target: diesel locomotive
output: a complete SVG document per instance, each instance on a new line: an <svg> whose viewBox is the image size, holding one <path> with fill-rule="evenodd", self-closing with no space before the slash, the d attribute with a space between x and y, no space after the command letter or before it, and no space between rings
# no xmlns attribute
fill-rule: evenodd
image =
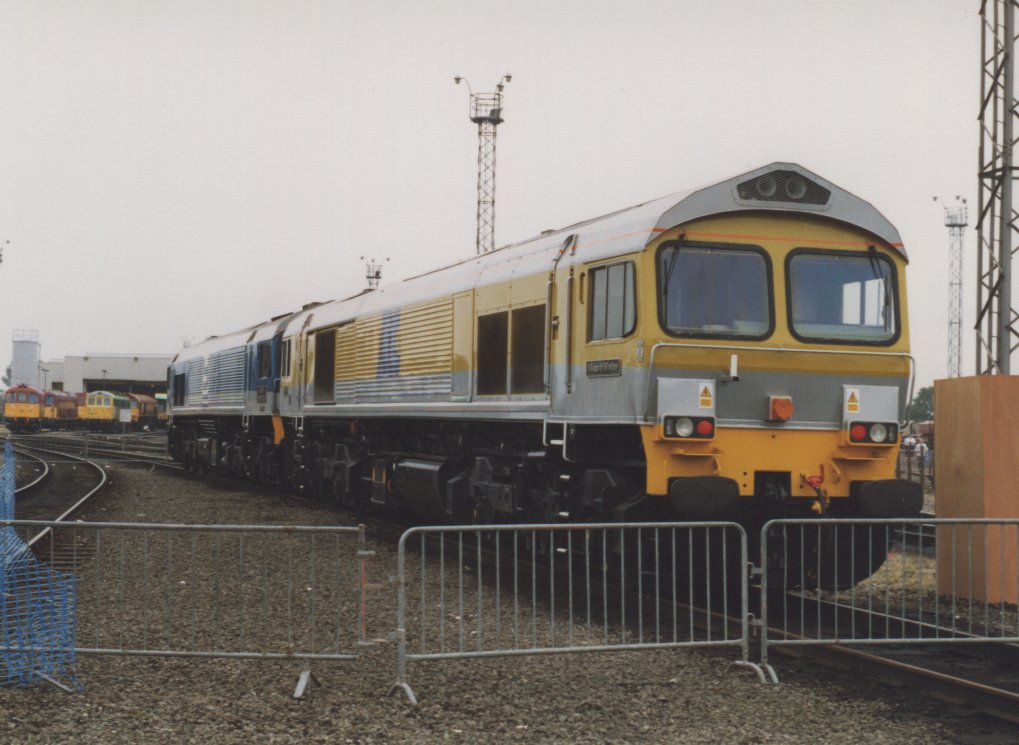
<svg viewBox="0 0 1019 745"><path fill-rule="evenodd" d="M775 163L718 183L624 209L346 299L321 303L185 348L168 369L169 450L176 459L192 467L283 486L350 508L402 509L434 521L465 523L711 519L737 520L752 530L774 516L896 517L917 515L923 501L919 485L894 478L896 453L914 371L909 349L905 278L907 255L897 230L873 205L794 163ZM884 559L869 531L859 531L858 546L840 545L842 566L865 559L871 571ZM838 576L816 581L837 586Z"/></svg>

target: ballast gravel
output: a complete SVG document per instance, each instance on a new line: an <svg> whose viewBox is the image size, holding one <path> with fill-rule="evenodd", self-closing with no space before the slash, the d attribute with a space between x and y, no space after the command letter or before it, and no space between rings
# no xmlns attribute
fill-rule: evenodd
<svg viewBox="0 0 1019 745"><path fill-rule="evenodd" d="M320 662L312 666L317 683L304 700L292 698L301 665L286 661L217 660L80 655L76 669L83 691L69 695L47 685L0 690L0 745L23 743L125 744L336 743L734 743L988 743L1013 741L1000 725L906 690L781 655L774 660L782 683L762 686L751 673L726 670L731 653L679 650L411 662L412 683L421 701L413 708L404 697L386 695L395 677L396 648L383 640L356 662ZM116 463L110 465L112 484L85 513L85 520L211 524L351 524L347 516L239 483ZM395 627L395 586L373 593L366 622L371 630ZM396 539L369 531L369 542L379 564L396 568ZM114 637L124 619L111 614L102 621Z"/></svg>

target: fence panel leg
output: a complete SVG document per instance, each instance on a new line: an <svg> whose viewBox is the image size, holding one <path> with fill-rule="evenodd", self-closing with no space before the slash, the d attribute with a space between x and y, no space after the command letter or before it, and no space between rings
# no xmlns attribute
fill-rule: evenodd
<svg viewBox="0 0 1019 745"><path fill-rule="evenodd" d="M312 687L319 687L321 684L311 671L309 662L305 661L304 667L299 677L298 682L293 695L293 699L304 699L310 691Z"/></svg>

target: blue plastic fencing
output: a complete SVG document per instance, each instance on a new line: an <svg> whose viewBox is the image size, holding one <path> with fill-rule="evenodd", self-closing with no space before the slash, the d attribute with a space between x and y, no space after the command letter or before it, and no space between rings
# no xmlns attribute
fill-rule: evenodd
<svg viewBox="0 0 1019 745"><path fill-rule="evenodd" d="M0 523L0 686L26 686L43 680L54 682L61 678L74 680L77 617L76 606L76 583L75 576L51 570L38 560L18 535L14 526ZM15 520L15 458L9 441L4 444L4 461L0 469L0 521Z"/></svg>

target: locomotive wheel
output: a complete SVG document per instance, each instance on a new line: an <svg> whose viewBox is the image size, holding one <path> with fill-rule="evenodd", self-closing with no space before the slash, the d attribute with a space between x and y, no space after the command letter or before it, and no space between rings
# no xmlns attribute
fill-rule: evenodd
<svg viewBox="0 0 1019 745"><path fill-rule="evenodd" d="M840 590L847 589L867 579L883 565L887 558L890 540L889 531L883 526L856 526L849 536L844 529L837 545L830 541L822 561L822 567L827 567L821 574L820 588L826 590Z"/></svg>
<svg viewBox="0 0 1019 745"><path fill-rule="evenodd" d="M738 606L741 597L742 583L741 571L742 547L737 533L723 528L678 528L659 531L647 530L642 537L643 548L642 561L645 568L657 567L657 577L647 577L644 582L659 582L659 592L671 595L674 591L677 601L708 607L718 612L727 607L730 611Z"/></svg>
<svg viewBox="0 0 1019 745"><path fill-rule="evenodd" d="M311 496L315 501L322 502L327 502L330 495L330 485L319 469L315 467L308 468L308 488Z"/></svg>
<svg viewBox="0 0 1019 745"><path fill-rule="evenodd" d="M471 511L471 524L482 526L494 524L494 510L491 505L487 500L477 500L474 504Z"/></svg>
<svg viewBox="0 0 1019 745"><path fill-rule="evenodd" d="M357 489L357 484L361 483L358 479L353 488L346 490L343 477L338 475L334 478L333 485L333 493L336 497L338 503L342 509L360 516L367 508L369 501L369 496L364 489Z"/></svg>
<svg viewBox="0 0 1019 745"><path fill-rule="evenodd" d="M258 476L258 464L259 460L256 454L252 454L251 452L246 452L241 467L241 471L244 478L252 481L256 481Z"/></svg>
<svg viewBox="0 0 1019 745"><path fill-rule="evenodd" d="M195 471L196 456L195 447L195 437L192 433L184 437L182 445L182 463L187 471Z"/></svg>
<svg viewBox="0 0 1019 745"><path fill-rule="evenodd" d="M332 493L337 503L342 509L349 510L353 510L353 500L351 492L346 489L342 475L336 475L332 482Z"/></svg>
<svg viewBox="0 0 1019 745"><path fill-rule="evenodd" d="M244 454L243 441L241 435L235 435L230 442L228 460L231 475L239 479L246 476L246 463L247 459Z"/></svg>

